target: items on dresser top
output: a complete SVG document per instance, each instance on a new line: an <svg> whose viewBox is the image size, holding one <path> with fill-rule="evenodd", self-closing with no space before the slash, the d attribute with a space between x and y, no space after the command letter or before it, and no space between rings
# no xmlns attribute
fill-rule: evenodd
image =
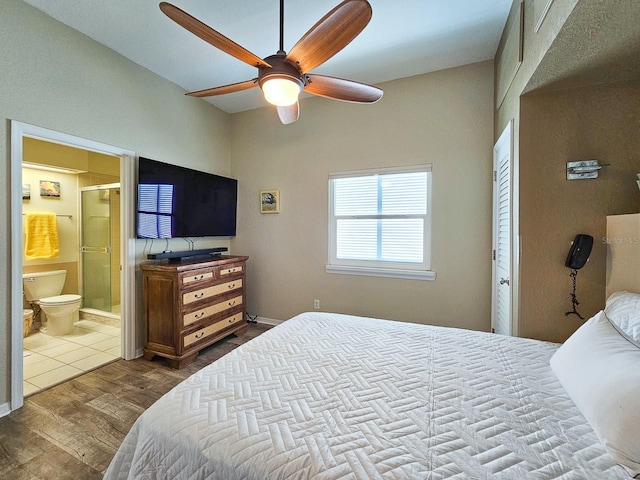
<svg viewBox="0 0 640 480"><path fill-rule="evenodd" d="M168 359L170 365L175 368L181 368L194 361L200 350L231 334L243 334L246 330L245 284L246 256L220 256L215 259L190 261L179 263L158 263L141 265L143 277L143 319L146 331L144 356L148 361L157 355Z"/></svg>

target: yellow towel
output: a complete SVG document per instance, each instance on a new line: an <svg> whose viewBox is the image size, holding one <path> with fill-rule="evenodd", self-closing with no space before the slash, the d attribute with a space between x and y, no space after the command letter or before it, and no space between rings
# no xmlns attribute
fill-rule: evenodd
<svg viewBox="0 0 640 480"><path fill-rule="evenodd" d="M55 213L25 213L25 230L24 251L27 260L43 259L50 259L59 257L59 245L57 223Z"/></svg>

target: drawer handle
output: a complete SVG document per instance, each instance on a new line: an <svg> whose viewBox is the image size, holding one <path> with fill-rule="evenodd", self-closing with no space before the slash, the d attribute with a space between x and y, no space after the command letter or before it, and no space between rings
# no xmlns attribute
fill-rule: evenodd
<svg viewBox="0 0 640 480"><path fill-rule="evenodd" d="M193 280L195 281L200 280L202 280L204 277L204 275L202 274L198 276L194 276Z"/></svg>
<svg viewBox="0 0 640 480"><path fill-rule="evenodd" d="M235 300L231 302L228 302L228 306L230 307L235 306L236 302Z"/></svg>
<svg viewBox="0 0 640 480"><path fill-rule="evenodd" d="M203 331L199 333L196 333L194 336L195 339L199 339L203 337L205 332Z"/></svg>
<svg viewBox="0 0 640 480"><path fill-rule="evenodd" d="M236 284L234 283L227 286L229 287L227 288L231 289L235 288Z"/></svg>
<svg viewBox="0 0 640 480"><path fill-rule="evenodd" d="M196 293L194 294L194 298L199 299L204 297L205 293L206 292L202 292L200 293Z"/></svg>
<svg viewBox="0 0 640 480"><path fill-rule="evenodd" d="M204 317L206 312L205 311L201 311L203 312L197 313L194 314L194 318L197 319Z"/></svg>
<svg viewBox="0 0 640 480"><path fill-rule="evenodd" d="M232 323L234 323L235 319L234 318L230 318L229 321L230 325Z"/></svg>

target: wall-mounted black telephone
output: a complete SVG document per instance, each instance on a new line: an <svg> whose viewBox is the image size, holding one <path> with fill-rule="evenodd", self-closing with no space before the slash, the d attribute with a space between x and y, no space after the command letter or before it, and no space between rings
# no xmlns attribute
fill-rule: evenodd
<svg viewBox="0 0 640 480"><path fill-rule="evenodd" d="M590 255L593 244L593 237L586 234L578 234L572 243L565 262L565 266L571 269L570 275L573 280L573 289L571 294L572 302L572 311L566 312L565 315L576 314L580 319L585 320L578 312L576 308L579 303L576 296L576 280L578 269L582 268L586 263Z"/></svg>
<svg viewBox="0 0 640 480"><path fill-rule="evenodd" d="M578 234L572 243L565 262L565 266L572 269L579 269L584 266L588 259L593 245L593 237L586 234Z"/></svg>

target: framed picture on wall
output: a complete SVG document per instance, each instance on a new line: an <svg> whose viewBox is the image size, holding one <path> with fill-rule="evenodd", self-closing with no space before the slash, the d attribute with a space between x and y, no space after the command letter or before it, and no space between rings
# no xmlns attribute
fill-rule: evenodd
<svg viewBox="0 0 640 480"><path fill-rule="evenodd" d="M50 181L44 180L40 180L40 197L51 197L60 198L60 182Z"/></svg>
<svg viewBox="0 0 640 480"><path fill-rule="evenodd" d="M280 207L279 190L266 190L260 192L260 213L279 213Z"/></svg>
<svg viewBox="0 0 640 480"><path fill-rule="evenodd" d="M30 200L31 198L31 185L29 184L22 184L22 200Z"/></svg>

